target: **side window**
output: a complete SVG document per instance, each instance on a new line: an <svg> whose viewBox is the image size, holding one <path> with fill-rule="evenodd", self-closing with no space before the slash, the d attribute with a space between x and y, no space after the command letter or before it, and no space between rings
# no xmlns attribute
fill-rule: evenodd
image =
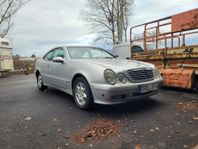
<svg viewBox="0 0 198 149"><path fill-rule="evenodd" d="M63 49L61 48L56 49L54 50L54 54L53 58L56 57L60 57L64 58L65 57L65 53Z"/></svg>
<svg viewBox="0 0 198 149"><path fill-rule="evenodd" d="M44 58L44 60L51 61L52 61L53 57L53 55L54 51L52 51L48 53Z"/></svg>

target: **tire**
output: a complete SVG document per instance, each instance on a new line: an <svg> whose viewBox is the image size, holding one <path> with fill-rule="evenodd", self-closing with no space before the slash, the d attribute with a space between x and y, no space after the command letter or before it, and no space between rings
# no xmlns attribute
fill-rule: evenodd
<svg viewBox="0 0 198 149"><path fill-rule="evenodd" d="M196 82L195 86L195 90L198 94L198 82Z"/></svg>
<svg viewBox="0 0 198 149"><path fill-rule="evenodd" d="M93 98L91 90L89 84L86 79L82 77L78 77L74 82L73 87L73 94L76 104L79 108L84 109L86 110L91 108L93 104Z"/></svg>
<svg viewBox="0 0 198 149"><path fill-rule="evenodd" d="M48 87L43 84L43 82L42 77L40 73L38 73L37 76L37 86L39 90L43 91L47 90Z"/></svg>

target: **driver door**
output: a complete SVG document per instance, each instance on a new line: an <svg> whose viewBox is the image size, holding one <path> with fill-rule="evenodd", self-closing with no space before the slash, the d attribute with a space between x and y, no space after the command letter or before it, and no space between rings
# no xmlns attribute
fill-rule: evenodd
<svg viewBox="0 0 198 149"><path fill-rule="evenodd" d="M67 86L66 73L67 68L65 67L67 66L66 62L60 63L62 62L58 62L52 61L52 62L49 67L50 67L49 72L50 70L51 78L51 83L54 87L55 86L59 88L62 88L67 89ZM56 48L55 50L54 48L54 53L53 58L60 57L64 58L65 60L65 52L63 48Z"/></svg>

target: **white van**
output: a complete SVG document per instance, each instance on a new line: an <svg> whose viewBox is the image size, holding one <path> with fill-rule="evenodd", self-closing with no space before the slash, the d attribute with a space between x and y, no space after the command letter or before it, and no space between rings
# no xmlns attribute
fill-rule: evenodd
<svg viewBox="0 0 198 149"><path fill-rule="evenodd" d="M3 71L4 72L13 71L14 69L13 63L12 52L12 47L10 41L6 39L0 38L0 71L1 75Z"/></svg>
<svg viewBox="0 0 198 149"><path fill-rule="evenodd" d="M111 53L121 59L130 59L132 50L134 52L140 52L144 51L144 49L143 42L135 42L130 50L130 44L128 43L122 43L114 46ZM152 42L147 42L146 45L148 50L152 50L156 49L156 44ZM164 48L164 46L160 44L158 46L159 49Z"/></svg>
<svg viewBox="0 0 198 149"><path fill-rule="evenodd" d="M130 44L128 43L120 43L122 44L118 44L114 46L111 53L115 56L118 56L118 58L123 59L129 59L131 57Z"/></svg>

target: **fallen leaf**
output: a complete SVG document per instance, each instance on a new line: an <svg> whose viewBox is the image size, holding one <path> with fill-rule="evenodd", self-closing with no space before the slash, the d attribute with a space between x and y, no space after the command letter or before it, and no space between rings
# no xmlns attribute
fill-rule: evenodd
<svg viewBox="0 0 198 149"><path fill-rule="evenodd" d="M7 127L6 127L4 131L5 133L6 131L6 133L11 131L11 129Z"/></svg>
<svg viewBox="0 0 198 149"><path fill-rule="evenodd" d="M185 148L189 147L188 146L184 144L183 147Z"/></svg>
<svg viewBox="0 0 198 149"><path fill-rule="evenodd" d="M154 132L155 130L154 129L150 129L150 132Z"/></svg>
<svg viewBox="0 0 198 149"><path fill-rule="evenodd" d="M136 134L137 134L137 129L136 129L131 133Z"/></svg>
<svg viewBox="0 0 198 149"><path fill-rule="evenodd" d="M136 145L135 148L136 149L141 149L140 145Z"/></svg>
<svg viewBox="0 0 198 149"><path fill-rule="evenodd" d="M100 119L95 121L91 123L90 124L90 125L85 128L80 130L79 132L74 135L76 141L80 143L90 143L94 141L96 141L102 139L110 138L114 136L121 137L120 133L121 127L121 122L117 121L113 121L104 119Z"/></svg>
<svg viewBox="0 0 198 149"><path fill-rule="evenodd" d="M198 149L198 145L197 145L192 149Z"/></svg>
<svg viewBox="0 0 198 149"><path fill-rule="evenodd" d="M194 135L192 134L189 135L192 137L194 137Z"/></svg>
<svg viewBox="0 0 198 149"><path fill-rule="evenodd" d="M46 136L47 134L46 135L47 131L47 130L48 129L44 130L37 135L42 136Z"/></svg>
<svg viewBox="0 0 198 149"><path fill-rule="evenodd" d="M69 139L71 137L68 135L64 135L65 140L66 139Z"/></svg>
<svg viewBox="0 0 198 149"><path fill-rule="evenodd" d="M31 121L32 119L32 117L28 116L26 118L25 116L25 121Z"/></svg>
<svg viewBox="0 0 198 149"><path fill-rule="evenodd" d="M192 117L193 120L198 120L198 117Z"/></svg>

